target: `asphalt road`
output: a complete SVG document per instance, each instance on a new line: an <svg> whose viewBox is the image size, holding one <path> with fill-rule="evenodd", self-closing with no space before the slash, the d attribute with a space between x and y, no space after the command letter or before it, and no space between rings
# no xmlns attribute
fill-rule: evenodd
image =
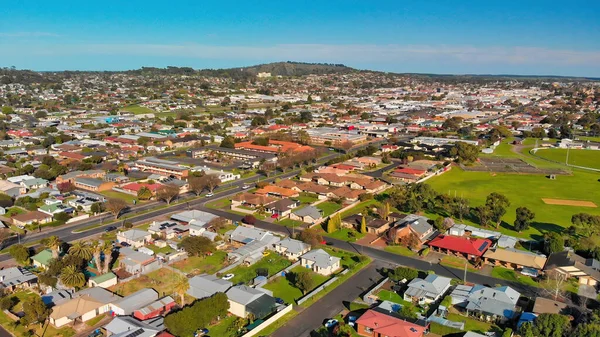
<svg viewBox="0 0 600 337"><path fill-rule="evenodd" d="M388 267L390 265L376 261L371 263L365 268L353 276L323 297L308 308L304 310L285 325L272 334L271 337L282 337L309 336L311 331L319 328L325 320L338 314L345 308L344 303L352 301L377 283L383 278L377 270L383 267Z"/></svg>
<svg viewBox="0 0 600 337"><path fill-rule="evenodd" d="M12 335L1 326L0 327L0 337L13 337Z"/></svg>

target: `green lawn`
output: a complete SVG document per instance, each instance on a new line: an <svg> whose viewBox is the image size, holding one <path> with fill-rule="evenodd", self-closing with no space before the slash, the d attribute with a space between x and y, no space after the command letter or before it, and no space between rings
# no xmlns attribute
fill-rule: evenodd
<svg viewBox="0 0 600 337"><path fill-rule="evenodd" d="M212 201L206 204L207 207L213 209L225 209L225 208L229 209L231 205L231 200L226 198L222 199L221 199L214 201Z"/></svg>
<svg viewBox="0 0 600 337"><path fill-rule="evenodd" d="M578 139L583 141L584 140L596 142L600 142L600 137L583 136L581 136L577 138L580 138Z"/></svg>
<svg viewBox="0 0 600 337"><path fill-rule="evenodd" d="M513 270L498 266L493 268L492 273L492 277L521 283L527 285L538 287L541 285L529 276L523 275L518 273Z"/></svg>
<svg viewBox="0 0 600 337"><path fill-rule="evenodd" d="M568 164L593 168L600 169L600 150L575 149L571 149L569 151L569 157ZM567 149L542 149L537 151L536 151L535 155L554 161L562 163L566 163Z"/></svg>
<svg viewBox="0 0 600 337"><path fill-rule="evenodd" d="M575 200L587 200L600 203L600 184L598 180L599 174L577 170L570 176L559 175L555 180L549 180L544 175L522 174L492 174L485 172L467 172L456 167L442 175L430 179L427 183L440 193L462 196L470 200L471 207L483 205L487 196L492 192L497 192L507 196L511 204L503 218L504 222L499 231L510 235L536 239L540 239L545 232L553 231L558 232L571 225L571 215L582 212L600 215L600 208L553 205L544 204L542 198L566 199ZM512 230L512 225L515 219L515 209L522 206L530 208L536 215L531 227L521 233L517 233ZM469 219L465 219L465 224L478 225Z"/></svg>
<svg viewBox="0 0 600 337"><path fill-rule="evenodd" d="M370 199L360 203L357 205L349 209L344 211L341 215L342 219L351 215L356 214L364 214L364 213L367 208L371 208L380 206L380 203L374 199Z"/></svg>
<svg viewBox="0 0 600 337"><path fill-rule="evenodd" d="M473 319L468 317L453 313L449 313L447 319L452 321L459 322L465 322L465 327L464 327L466 331L472 331L481 334L485 334L485 332L491 331L493 327L492 324Z"/></svg>
<svg viewBox="0 0 600 337"><path fill-rule="evenodd" d="M276 222L277 224L282 225L288 227L296 227L300 226L304 224L302 221L294 220L287 218Z"/></svg>
<svg viewBox="0 0 600 337"><path fill-rule="evenodd" d="M397 245L395 246L388 246L383 250L396 254L406 256L413 256L417 254L407 247L405 246Z"/></svg>
<svg viewBox="0 0 600 337"><path fill-rule="evenodd" d="M330 254L330 255L335 256L341 258L341 264L342 268L350 268L357 264L359 261L360 256L356 254L353 254L349 252L335 248L332 248L327 246L322 248L322 249Z"/></svg>
<svg viewBox="0 0 600 337"><path fill-rule="evenodd" d="M137 105L130 105L120 110L130 112L136 114L142 114L155 113L157 112L149 108Z"/></svg>
<svg viewBox="0 0 600 337"><path fill-rule="evenodd" d="M327 201L326 201L316 205L317 208L321 210L324 217L326 217L332 214L342 208L343 207L339 204L333 202Z"/></svg>
<svg viewBox="0 0 600 337"><path fill-rule="evenodd" d="M479 271L478 270L474 268L472 264L468 262L467 261L466 259L454 256L452 256L446 255L448 256L444 256L440 262L441 265L447 266L459 269L464 270L465 266L465 262L466 262L467 268L468 271L477 273Z"/></svg>
<svg viewBox="0 0 600 337"><path fill-rule="evenodd" d="M353 229L346 228L342 228L332 233L323 233L325 236L345 241L353 242L360 239L364 237L365 235L364 233L360 233Z"/></svg>
<svg viewBox="0 0 600 337"><path fill-rule="evenodd" d="M234 322L238 317L233 315L223 319L216 324L208 327L209 332L209 336L235 337L239 335L235 331L231 331L230 327L233 326Z"/></svg>
<svg viewBox="0 0 600 337"><path fill-rule="evenodd" d="M300 203L305 204L311 204L316 201L318 200L318 198L316 194L311 193L302 192L299 197L295 198L294 199L299 201Z"/></svg>
<svg viewBox="0 0 600 337"><path fill-rule="evenodd" d="M152 250L156 254L163 253L165 254L173 252L174 250L168 245L162 248L155 245L147 245L146 247Z"/></svg>
<svg viewBox="0 0 600 337"><path fill-rule="evenodd" d="M125 201L132 206L133 202L133 201L137 199L137 197L132 195L115 191L110 190L108 191L104 191L99 193L109 198L113 198L120 199ZM140 201L138 201L139 205Z"/></svg>
<svg viewBox="0 0 600 337"><path fill-rule="evenodd" d="M104 315L100 315L96 317L85 322L89 327L93 327L97 324L105 317L107 317Z"/></svg>
<svg viewBox="0 0 600 337"><path fill-rule="evenodd" d="M216 251L212 256L202 257L198 257L194 256L190 257L185 260L174 263L173 267L177 268L185 273L189 273L195 271L199 274L204 273L213 274L224 267L224 262L227 256L226 252L220 251Z"/></svg>
<svg viewBox="0 0 600 337"><path fill-rule="evenodd" d="M231 282L235 284L241 282L248 283L252 281L257 275L257 270L262 268L268 270L269 276L273 275L292 264L288 259L272 251L268 251L271 253L269 255L264 257L253 265L247 267L241 265L234 268L227 272L235 275Z"/></svg>
<svg viewBox="0 0 600 337"><path fill-rule="evenodd" d="M406 301L404 301L403 297L396 293L388 290L380 290L378 294L377 295L379 299L383 301L385 300L400 304L406 303Z"/></svg>
<svg viewBox="0 0 600 337"><path fill-rule="evenodd" d="M1 326L17 337L31 336L25 332L29 329L22 325L13 325L13 321L2 311L0 311L0 326ZM47 322L48 326L45 332L44 336L53 337L70 337L75 335L75 330L70 327L65 327L58 329L48 323ZM30 328L34 330L35 335L41 336L45 329L38 324L33 324Z"/></svg>
<svg viewBox="0 0 600 337"><path fill-rule="evenodd" d="M26 212L27 211L22 208L17 206L13 206L13 207L7 209L6 213L4 216L9 218L15 215L22 214Z"/></svg>
<svg viewBox="0 0 600 337"><path fill-rule="evenodd" d="M297 300L303 296L302 291L296 287L285 277L279 277L272 282L270 282L264 286L264 288L273 291L273 296L281 298L288 304L293 303ZM314 285L311 290L317 287L321 284L325 282L329 279L327 276L320 275L300 266L299 266L292 269L292 272L298 273L307 272L311 275L311 277L314 281Z"/></svg>

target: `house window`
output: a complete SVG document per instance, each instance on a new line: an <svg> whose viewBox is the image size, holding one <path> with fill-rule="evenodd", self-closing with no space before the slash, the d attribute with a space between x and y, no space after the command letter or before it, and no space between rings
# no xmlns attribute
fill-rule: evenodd
<svg viewBox="0 0 600 337"><path fill-rule="evenodd" d="M364 331L368 333L372 333L373 331L373 329L369 327L366 327L365 326Z"/></svg>

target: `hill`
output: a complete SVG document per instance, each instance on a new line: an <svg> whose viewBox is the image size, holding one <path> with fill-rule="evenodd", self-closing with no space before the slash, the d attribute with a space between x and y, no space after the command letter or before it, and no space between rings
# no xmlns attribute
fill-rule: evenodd
<svg viewBox="0 0 600 337"><path fill-rule="evenodd" d="M355 69L346 66L342 64L307 63L296 62L287 61L289 62L280 62L258 65L247 67L234 68L229 70L246 72L255 75L259 73L271 73L272 76L300 76L314 74L348 73L356 71Z"/></svg>

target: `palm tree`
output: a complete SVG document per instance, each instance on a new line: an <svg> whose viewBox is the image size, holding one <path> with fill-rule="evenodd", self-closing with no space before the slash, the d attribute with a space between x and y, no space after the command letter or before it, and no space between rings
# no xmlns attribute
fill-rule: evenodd
<svg viewBox="0 0 600 337"><path fill-rule="evenodd" d="M90 260L92 258L92 254L93 252L92 247L88 245L81 241L75 243L69 248L68 252L72 255L80 258L85 260L86 262Z"/></svg>
<svg viewBox="0 0 600 337"><path fill-rule="evenodd" d="M105 274L109 272L112 259L113 248L112 244L108 241L104 241L101 247L101 249L104 254L104 267L101 274Z"/></svg>
<svg viewBox="0 0 600 337"><path fill-rule="evenodd" d="M48 248L52 250L52 255L55 260L59 257L59 251L62 244L62 242L58 236L52 236L45 239L45 244Z"/></svg>
<svg viewBox="0 0 600 337"><path fill-rule="evenodd" d="M92 253L95 265L97 270L101 273L102 269L101 260L102 246L99 240L93 240L89 245L92 251Z"/></svg>
<svg viewBox="0 0 600 337"><path fill-rule="evenodd" d="M70 265L65 267L62 271L60 275L60 279L63 284L68 287L73 288L81 288L85 283L85 275L73 265Z"/></svg>
<svg viewBox="0 0 600 337"><path fill-rule="evenodd" d="M190 287L188 279L184 276L182 275L178 275L177 279L175 280L174 287L175 292L178 293L181 299L181 305L184 306L185 304L185 295L187 291Z"/></svg>

